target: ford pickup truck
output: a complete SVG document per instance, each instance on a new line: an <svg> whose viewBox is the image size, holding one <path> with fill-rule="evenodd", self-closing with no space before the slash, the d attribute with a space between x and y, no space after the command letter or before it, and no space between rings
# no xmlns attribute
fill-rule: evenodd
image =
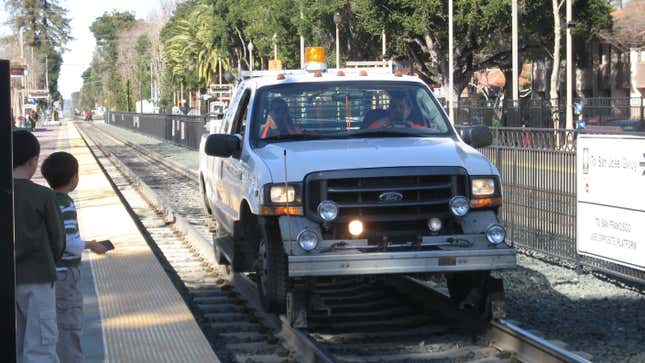
<svg viewBox="0 0 645 363"><path fill-rule="evenodd" d="M451 298L462 307L487 310L487 293L490 271L512 268L516 265L515 250L506 243L505 230L497 215L502 202L500 175L495 166L475 149L491 144L491 131L485 126L466 127L459 134L426 84L417 77L370 69L275 71L249 75L238 84L226 114L216 131L203 137L200 148L200 184L205 208L218 223L218 233L213 237L217 262L229 264L233 271L257 273L259 293L265 309L276 313L285 312L287 296L298 281L325 276L415 274L445 274Z"/></svg>

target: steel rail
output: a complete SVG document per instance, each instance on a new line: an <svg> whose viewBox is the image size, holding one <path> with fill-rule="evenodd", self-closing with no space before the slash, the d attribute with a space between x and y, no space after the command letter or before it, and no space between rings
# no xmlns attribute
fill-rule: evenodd
<svg viewBox="0 0 645 363"><path fill-rule="evenodd" d="M520 361L530 363L555 363L559 362L576 363L589 363L591 361L581 355L569 351L522 328L504 319L491 322L490 326L493 339L493 345L501 350L514 352Z"/></svg>

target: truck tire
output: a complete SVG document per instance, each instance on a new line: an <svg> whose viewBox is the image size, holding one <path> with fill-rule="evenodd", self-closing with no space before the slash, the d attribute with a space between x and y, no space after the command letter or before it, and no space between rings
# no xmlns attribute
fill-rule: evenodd
<svg viewBox="0 0 645 363"><path fill-rule="evenodd" d="M280 314L286 312L286 298L288 278L287 263L287 257L279 240L268 237L260 240L258 248L258 261L257 265L258 285L258 291L265 311L269 313Z"/></svg>
<svg viewBox="0 0 645 363"><path fill-rule="evenodd" d="M488 297L488 280L490 277L490 271L473 271L469 272L458 272L450 274L447 278L447 284L451 299L457 306L460 310L469 311L487 320L490 316L490 300Z"/></svg>

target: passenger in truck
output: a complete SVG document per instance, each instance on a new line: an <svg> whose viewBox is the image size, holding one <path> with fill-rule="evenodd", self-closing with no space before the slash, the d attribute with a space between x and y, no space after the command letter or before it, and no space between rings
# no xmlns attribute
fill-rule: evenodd
<svg viewBox="0 0 645 363"><path fill-rule="evenodd" d="M370 123L367 128L371 129L386 128L427 128L423 124L419 124L422 120L418 112L415 111L411 102L404 94L392 93L390 100L390 105L386 114L386 115Z"/></svg>
<svg viewBox="0 0 645 363"><path fill-rule="evenodd" d="M281 135L286 135L301 134L302 130L294 124L290 116L287 103L282 98L274 98L271 102L266 121L261 129L261 139L265 139Z"/></svg>

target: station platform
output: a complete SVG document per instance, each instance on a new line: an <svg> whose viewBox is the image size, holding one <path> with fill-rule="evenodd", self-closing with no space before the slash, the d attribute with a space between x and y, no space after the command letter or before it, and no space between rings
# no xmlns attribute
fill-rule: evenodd
<svg viewBox="0 0 645 363"><path fill-rule="evenodd" d="M94 158L72 123L63 121L60 125L46 125L34 131L41 144L40 162L51 153L57 151L68 151L78 159L80 168L80 181L76 191L71 194L77 205L81 237L87 240L111 240L116 248L103 256L84 252L81 269L84 300L84 330L82 342L86 362L220 362L184 301L170 280ZM38 171L32 180L38 184L48 185Z"/></svg>

